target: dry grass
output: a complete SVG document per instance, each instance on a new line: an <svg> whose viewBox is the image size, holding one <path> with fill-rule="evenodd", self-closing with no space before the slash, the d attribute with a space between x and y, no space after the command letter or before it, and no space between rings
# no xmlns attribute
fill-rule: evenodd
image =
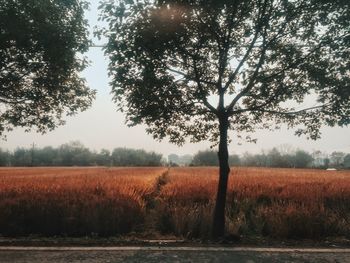
<svg viewBox="0 0 350 263"><path fill-rule="evenodd" d="M105 236L127 233L134 230L139 225L143 223L145 216L145 198L154 192L157 185L157 178L167 170L163 168L38 168L22 168L14 169L0 169L0 233L7 235L26 235L31 234L80 236L93 234Z"/></svg>
<svg viewBox="0 0 350 263"><path fill-rule="evenodd" d="M284 238L317 238L329 236L350 236L350 171L328 171L304 169L235 168L234 168L231 173L229 182L227 202L227 231L232 234L239 235L263 235ZM165 222L168 226L163 228L172 229L175 233L190 237L207 237L210 232L211 212L213 208L217 188L218 168L178 168L170 171L170 182L162 189L161 196L164 204L162 214Z"/></svg>
<svg viewBox="0 0 350 263"><path fill-rule="evenodd" d="M191 238L205 238L209 236L213 206L217 188L218 168L172 168L168 174L166 168L16 168L0 169L0 233L4 235L26 235L30 234L79 236L92 234L106 236L136 232L146 232L157 231L164 234L171 234ZM280 238L310 238L314 239L333 236L343 236L350 237L350 172L290 169L246 168L234 168L231 173L227 201L227 232L231 234L251 236L261 235Z"/></svg>

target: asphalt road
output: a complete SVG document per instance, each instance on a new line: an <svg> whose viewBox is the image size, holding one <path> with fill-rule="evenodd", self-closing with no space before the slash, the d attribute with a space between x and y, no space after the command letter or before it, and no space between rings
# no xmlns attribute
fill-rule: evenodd
<svg viewBox="0 0 350 263"><path fill-rule="evenodd" d="M280 262L286 263L291 262L304 263L350 263L350 249L301 249L260 248L200 247L0 247L0 263L31 263L38 262L47 263L51 262L60 263L104 263L127 262L154 262L158 263L167 262L229 262L242 263L269 263Z"/></svg>

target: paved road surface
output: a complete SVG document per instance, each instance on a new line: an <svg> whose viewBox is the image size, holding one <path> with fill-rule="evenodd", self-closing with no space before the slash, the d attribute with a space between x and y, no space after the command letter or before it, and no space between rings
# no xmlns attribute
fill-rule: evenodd
<svg viewBox="0 0 350 263"><path fill-rule="evenodd" d="M208 247L89 247L0 247L0 263L34 263L38 262L47 263L97 263L136 262L154 262L158 263L167 262L224 262L247 263L286 263L290 262L305 263L350 263L350 249L292 249L250 248Z"/></svg>

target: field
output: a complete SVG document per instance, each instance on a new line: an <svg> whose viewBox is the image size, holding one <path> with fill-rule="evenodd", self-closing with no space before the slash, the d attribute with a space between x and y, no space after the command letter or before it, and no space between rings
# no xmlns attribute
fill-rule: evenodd
<svg viewBox="0 0 350 263"><path fill-rule="evenodd" d="M218 168L203 168L25 168L0 168L0 236L24 236L31 235L56 236L136 236L148 238L170 235L190 239L196 238L207 239L210 233L211 217L216 192ZM350 238L350 172L290 169L246 168L233 168L230 177L226 211L227 233L233 236L281 238L286 239L342 237Z"/></svg>

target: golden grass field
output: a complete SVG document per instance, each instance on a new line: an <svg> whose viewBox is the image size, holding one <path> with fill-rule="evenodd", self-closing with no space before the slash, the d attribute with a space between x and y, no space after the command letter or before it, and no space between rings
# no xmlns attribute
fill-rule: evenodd
<svg viewBox="0 0 350 263"><path fill-rule="evenodd" d="M218 169L206 167L196 168L126 168L0 168L0 235L9 236L43 235L84 236L88 235L107 236L125 235L129 234L145 236L160 235L172 235L188 238L207 238L210 232L211 216L217 187ZM230 177L226 211L227 233L242 236L263 236L275 238L305 238L316 239L330 237L350 237L350 171L328 171L305 169L233 168Z"/></svg>

